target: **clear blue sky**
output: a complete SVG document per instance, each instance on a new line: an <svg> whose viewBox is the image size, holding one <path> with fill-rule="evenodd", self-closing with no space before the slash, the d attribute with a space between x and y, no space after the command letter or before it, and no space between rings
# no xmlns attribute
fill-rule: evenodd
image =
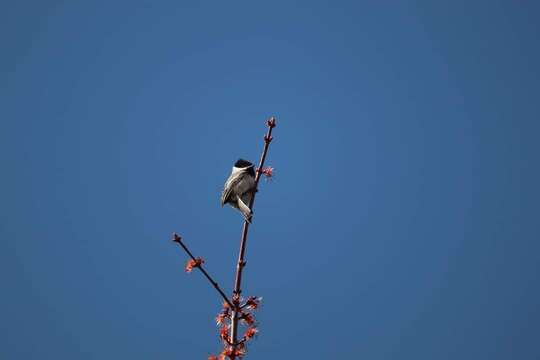
<svg viewBox="0 0 540 360"><path fill-rule="evenodd" d="M221 188L235 158L258 159L267 116L276 115L278 123L267 163L276 169L275 181L261 184L247 255L244 292L265 297L259 316L261 335L251 346L250 359L367 359L372 360L539 359L540 301L539 141L540 99L539 4L532 1L307 2L191 2L171 1L24 1L3 3L0 12L0 200L1 359L203 359L220 348L214 318L222 303L199 273L184 274L185 255L169 241L171 232L178 231L227 291L231 291L241 225L241 215L218 204Z"/></svg>

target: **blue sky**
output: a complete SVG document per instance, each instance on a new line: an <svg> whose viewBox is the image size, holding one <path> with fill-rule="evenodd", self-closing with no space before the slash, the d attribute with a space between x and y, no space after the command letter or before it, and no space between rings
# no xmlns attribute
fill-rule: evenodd
<svg viewBox="0 0 540 360"><path fill-rule="evenodd" d="M540 247L538 143L540 104L539 6L535 2L489 1L463 2L338 2L22 1L3 4L0 13L0 165L0 229L1 327L0 357L4 359L203 359L220 348L213 320L222 303L199 273L184 274L185 255L169 241L171 232L178 231L228 293L232 288L242 218L232 209L219 207L220 191L232 164L239 157L256 160L261 152L265 118L275 114L278 124L267 162L277 170L274 182L261 182L247 252L244 293L265 297L258 317L261 333L247 356L254 359L538 359Z"/></svg>

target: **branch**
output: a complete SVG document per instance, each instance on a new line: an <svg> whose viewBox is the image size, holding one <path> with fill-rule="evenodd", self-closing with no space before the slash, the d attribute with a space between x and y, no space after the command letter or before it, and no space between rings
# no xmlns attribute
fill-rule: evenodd
<svg viewBox="0 0 540 360"><path fill-rule="evenodd" d="M240 299L242 275L243 269L246 263L244 259L247 237L250 223L245 219L243 226L236 274L232 300L233 300L234 306L232 307L231 322L231 340L233 351L233 355L232 360L235 359L234 351L238 345L237 339L238 327L238 314L240 311ZM259 182L270 143L272 140L272 130L276 125L276 121L274 117L272 117L266 121L268 129L264 139L264 147L256 174L255 183L255 191L252 196L248 206L252 211Z"/></svg>
<svg viewBox="0 0 540 360"><path fill-rule="evenodd" d="M227 304L232 308L233 310L234 306L219 286L217 282L213 280L213 279L202 266L198 261L187 247L182 241L181 237L177 234L173 232L173 239L172 241L179 244L192 260L198 263L195 267L199 269L208 280L219 293Z"/></svg>

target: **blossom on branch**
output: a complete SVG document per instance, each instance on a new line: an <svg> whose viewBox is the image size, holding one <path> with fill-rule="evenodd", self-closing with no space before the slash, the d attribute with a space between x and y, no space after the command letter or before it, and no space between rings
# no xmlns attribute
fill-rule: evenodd
<svg viewBox="0 0 540 360"><path fill-rule="evenodd" d="M244 323L250 326L254 324L255 323L255 319L253 315L249 313L246 313L242 312L240 318Z"/></svg>
<svg viewBox="0 0 540 360"><path fill-rule="evenodd" d="M220 337L223 341L228 342L229 340L229 327L228 325L224 325L220 330Z"/></svg>
<svg viewBox="0 0 540 360"><path fill-rule="evenodd" d="M262 169L257 168L257 172L259 172L266 177L266 180L268 180L272 178L273 176L274 168L270 167L266 167L261 170Z"/></svg>
<svg viewBox="0 0 540 360"><path fill-rule="evenodd" d="M245 355L246 351L244 346L243 344L239 344L236 348L231 347L227 347L225 350L224 349L220 355L220 360L225 359L225 357L232 358L233 356L236 357L241 358Z"/></svg>
<svg viewBox="0 0 540 360"><path fill-rule="evenodd" d="M251 327L247 329L244 335L244 337L248 340L252 339L259 331L258 330L256 327Z"/></svg>
<svg viewBox="0 0 540 360"><path fill-rule="evenodd" d="M259 307L261 300L262 302L262 297L250 296L247 300L245 304L243 306L250 310L255 310Z"/></svg>
<svg viewBox="0 0 540 360"><path fill-rule="evenodd" d="M204 260L201 258L196 258L195 260L191 259L186 263L185 270L188 274L189 273L194 269L192 268L198 267L204 263Z"/></svg>
<svg viewBox="0 0 540 360"><path fill-rule="evenodd" d="M219 326L223 325L226 319L229 318L230 314L230 310L228 306L227 308L225 308L217 315L216 320L216 324Z"/></svg>

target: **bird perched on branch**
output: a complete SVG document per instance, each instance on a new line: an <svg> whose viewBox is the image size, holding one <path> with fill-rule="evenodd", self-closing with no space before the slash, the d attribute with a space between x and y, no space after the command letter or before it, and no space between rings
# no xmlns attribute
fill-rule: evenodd
<svg viewBox="0 0 540 360"><path fill-rule="evenodd" d="M237 209L241 212L245 219L250 224L253 211L249 208L249 204L253 195L256 190L254 165L250 162L239 158L233 166L231 174L225 183L221 198L221 205L228 204Z"/></svg>

